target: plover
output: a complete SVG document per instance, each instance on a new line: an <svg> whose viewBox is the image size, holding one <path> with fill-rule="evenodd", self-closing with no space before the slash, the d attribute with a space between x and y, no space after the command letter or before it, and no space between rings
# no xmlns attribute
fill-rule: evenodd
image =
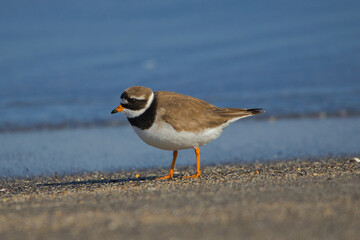
<svg viewBox="0 0 360 240"><path fill-rule="evenodd" d="M174 169L178 151L183 149L194 148L197 162L196 174L184 178L197 178L201 175L200 164L200 152L199 147L211 142L220 136L224 129L232 123L242 118L258 114L263 113L262 109L258 108L250 109L228 108L223 108L217 107L197 98L172 92L164 91L159 91L153 92L150 88L138 86L127 88L121 95L121 100L120 105L111 112L113 114L119 112L124 113L130 123L138 136L146 143L157 148L173 151L173 159L169 174L157 179L168 179L173 177Z"/></svg>

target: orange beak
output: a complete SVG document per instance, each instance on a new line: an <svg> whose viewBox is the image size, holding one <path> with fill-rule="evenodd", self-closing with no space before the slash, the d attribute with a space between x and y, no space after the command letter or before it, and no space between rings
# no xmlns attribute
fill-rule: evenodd
<svg viewBox="0 0 360 240"><path fill-rule="evenodd" d="M114 109L111 113L112 114L123 111L124 109L125 108L121 105L118 106L118 107Z"/></svg>

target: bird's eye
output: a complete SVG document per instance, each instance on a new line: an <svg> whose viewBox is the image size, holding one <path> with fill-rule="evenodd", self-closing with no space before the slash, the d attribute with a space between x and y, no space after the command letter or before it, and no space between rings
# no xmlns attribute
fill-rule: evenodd
<svg viewBox="0 0 360 240"><path fill-rule="evenodd" d="M135 98L131 98L128 100L132 103L136 102L137 100Z"/></svg>

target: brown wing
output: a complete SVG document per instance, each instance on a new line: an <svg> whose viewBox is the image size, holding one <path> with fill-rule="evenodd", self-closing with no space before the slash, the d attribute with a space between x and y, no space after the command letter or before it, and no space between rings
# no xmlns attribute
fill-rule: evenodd
<svg viewBox="0 0 360 240"><path fill-rule="evenodd" d="M245 117L262 113L264 113L265 112L261 110L263 109L258 108L254 109L249 109L231 108L216 108L218 109L214 109L213 112L223 117L228 119Z"/></svg>
<svg viewBox="0 0 360 240"><path fill-rule="evenodd" d="M157 100L157 109L158 117L172 126L177 131L187 131L198 132L205 129L219 126L231 119L244 117L263 113L262 109L250 109L228 108L219 108L204 101L193 97L176 93L163 91L155 92Z"/></svg>
<svg viewBox="0 0 360 240"><path fill-rule="evenodd" d="M159 91L155 92L157 100L157 110L159 118L164 121L171 125L177 131L187 131L198 132L210 127L216 127L226 122L228 119L214 112L218 108L202 100L192 97L184 95L171 92Z"/></svg>

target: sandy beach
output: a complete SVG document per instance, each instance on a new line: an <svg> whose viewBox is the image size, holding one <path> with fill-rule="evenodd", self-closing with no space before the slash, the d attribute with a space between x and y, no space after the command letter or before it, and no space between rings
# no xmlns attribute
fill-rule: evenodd
<svg viewBox="0 0 360 240"><path fill-rule="evenodd" d="M184 239L306 240L311 239L339 240L360 239L360 163L352 158L360 156L360 1L282 1L126 1L79 1L1 1L0 13L0 240L21 240ZM158 91L168 91L201 99L219 108L263 109L266 113L232 122L245 115L232 114L236 110L214 110L197 101L185 103L179 98L162 98ZM193 146L200 146L202 176L197 179L183 179L195 173L196 157ZM168 173L175 149L180 149L176 162L174 180L156 180ZM122 92L133 86L144 86L156 93L152 104L147 100L149 91ZM131 115L110 114L120 104L133 111ZM219 137L209 144L201 145L219 134L219 124L231 123ZM152 147L164 134L168 140L158 148ZM145 130L148 140L138 136L139 128ZM179 140L180 134L188 140Z"/></svg>
<svg viewBox="0 0 360 240"><path fill-rule="evenodd" d="M0 179L0 239L357 239L360 234L360 165L349 158L330 158L261 163L227 164L212 166L203 166L200 179L181 179L194 171L193 167L176 169L174 180L155 180L155 177L165 175L169 169L154 169L122 172L104 173L95 172L86 174L66 176Z"/></svg>

